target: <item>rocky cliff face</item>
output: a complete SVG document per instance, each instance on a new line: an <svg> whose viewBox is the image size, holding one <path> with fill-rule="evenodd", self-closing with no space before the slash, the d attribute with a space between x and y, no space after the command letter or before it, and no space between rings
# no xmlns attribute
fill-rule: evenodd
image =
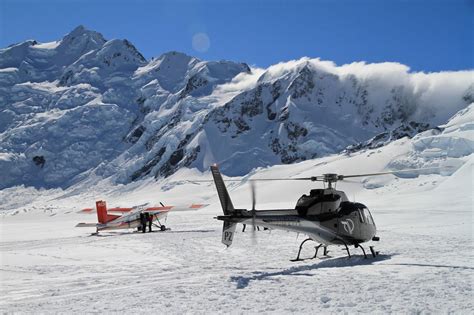
<svg viewBox="0 0 474 315"><path fill-rule="evenodd" d="M223 172L229 175L242 175L256 167L284 163L291 163L346 150L351 151L380 146L404 136L413 137L416 133L435 127L472 102L472 72L451 73L454 77L468 78L454 92L447 86L442 111L435 94L444 92L430 90L430 79L425 79L424 85L414 83L414 78L402 65L398 76L379 70L373 75L350 69L352 65L339 67L331 63L306 58L261 69L251 69L247 64L228 61L205 61L177 52L168 52L148 62L128 40L107 40L100 34L80 26L60 40L50 43L28 41L0 49L0 188L23 184L41 187L65 187L85 178L110 178L115 182L126 183L150 176L159 177L168 176L181 167L195 167L203 171L214 163L219 163ZM363 69L381 66L359 64Z"/></svg>

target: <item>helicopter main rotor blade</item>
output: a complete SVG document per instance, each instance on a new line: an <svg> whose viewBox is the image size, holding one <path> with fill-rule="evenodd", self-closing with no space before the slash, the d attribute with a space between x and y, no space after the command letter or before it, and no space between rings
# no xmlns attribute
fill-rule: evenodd
<svg viewBox="0 0 474 315"><path fill-rule="evenodd" d="M372 173L360 174L343 175L335 174L326 174L315 176L308 177L270 178L240 179L229 179L223 180L226 182L243 182L247 181L251 183L258 181L320 181L325 182L332 181L330 182L342 181L348 178L375 176L408 172L428 170L436 170L454 168L451 166L444 166L442 167L435 167L421 168L407 169L392 171ZM188 182L193 183L204 183L213 182L213 180L188 180Z"/></svg>
<svg viewBox="0 0 474 315"><path fill-rule="evenodd" d="M346 178L363 177L370 176L374 176L390 174L394 174L398 173L409 172L425 170L434 170L441 169L441 167L429 167L431 168L427 168L407 169L395 171L393 171L374 173L361 174L347 175L338 175L338 180L343 180Z"/></svg>
<svg viewBox="0 0 474 315"><path fill-rule="evenodd" d="M320 176L314 176L312 177L305 177L285 178L262 178L252 179L249 181L324 181L324 177Z"/></svg>
<svg viewBox="0 0 474 315"><path fill-rule="evenodd" d="M261 181L309 181L324 181L324 177L320 176L316 177L311 177L291 178L268 178L244 179L225 179L222 181L227 182L241 182L246 181L250 182ZM187 180L187 182L194 183L209 183L214 181L212 180Z"/></svg>

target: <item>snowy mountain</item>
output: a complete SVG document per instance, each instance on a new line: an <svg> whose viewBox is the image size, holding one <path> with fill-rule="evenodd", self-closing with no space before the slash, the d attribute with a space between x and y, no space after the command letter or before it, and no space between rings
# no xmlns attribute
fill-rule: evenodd
<svg viewBox="0 0 474 315"><path fill-rule="evenodd" d="M360 63L338 66L331 62L305 58L275 65L266 69L252 68L246 64L227 61L205 61L177 52L169 52L147 61L128 40L105 40L102 35L79 26L59 41L42 44L32 40L0 49L0 189L17 185L51 188L64 187L87 180L108 178L111 182L124 184L150 177L168 177L184 167L205 171L213 163L218 162L226 175L245 175L254 168L279 164L288 164L342 152L350 153L383 146L403 137L411 137L423 132L412 140L449 132L442 127L453 115L466 109L474 100L474 71L434 73L410 73L408 67L395 63L368 64ZM450 139L454 152L472 153L472 147ZM433 154L445 154L426 149ZM420 149L427 142L419 142ZM436 149L436 141L430 144Z"/></svg>

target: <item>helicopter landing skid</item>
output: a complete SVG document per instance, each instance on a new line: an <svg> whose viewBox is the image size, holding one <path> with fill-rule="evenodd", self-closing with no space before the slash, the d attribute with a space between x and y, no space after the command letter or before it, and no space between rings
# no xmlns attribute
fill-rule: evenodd
<svg viewBox="0 0 474 315"><path fill-rule="evenodd" d="M374 250L374 246L369 246L373 259L374 258L378 255L378 252ZM365 260L366 259L368 258L364 248L359 244L355 244L354 247L356 248L360 247L363 252L364 256Z"/></svg>
<svg viewBox="0 0 474 315"><path fill-rule="evenodd" d="M369 246L371 252L373 257L375 258L379 253L379 252L374 250L374 246Z"/></svg>
<svg viewBox="0 0 474 315"><path fill-rule="evenodd" d="M319 245L315 247L315 253L312 258L307 258L301 259L300 256L302 248L304 243L308 241L314 241L310 238L306 239L300 244L298 253L296 259L289 260L293 262L306 260L313 259L317 258L318 251L320 247L323 247L324 249L324 256L327 256L328 251L327 250L327 246L322 245L324 244L319 244Z"/></svg>
<svg viewBox="0 0 474 315"><path fill-rule="evenodd" d="M363 247L359 244L355 244L354 247L356 248L360 247L363 252L365 260L366 258L367 260L367 256L365 251Z"/></svg>

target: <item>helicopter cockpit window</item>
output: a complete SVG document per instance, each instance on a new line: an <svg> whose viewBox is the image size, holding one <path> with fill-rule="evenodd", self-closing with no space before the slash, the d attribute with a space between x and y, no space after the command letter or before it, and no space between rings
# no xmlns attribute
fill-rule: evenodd
<svg viewBox="0 0 474 315"><path fill-rule="evenodd" d="M364 216L362 212L362 209L360 209L357 211L359 218L360 222L363 223L367 223Z"/></svg>
<svg viewBox="0 0 474 315"><path fill-rule="evenodd" d="M374 224L372 217L368 209L367 208L363 208L362 210L364 215L365 221L366 223L370 224Z"/></svg>

